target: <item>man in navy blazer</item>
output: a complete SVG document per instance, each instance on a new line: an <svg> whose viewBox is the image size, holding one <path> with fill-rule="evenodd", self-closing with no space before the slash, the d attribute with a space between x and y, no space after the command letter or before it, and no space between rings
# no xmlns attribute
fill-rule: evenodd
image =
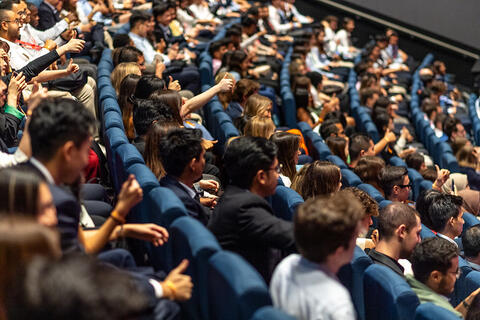
<svg viewBox="0 0 480 320"><path fill-rule="evenodd" d="M205 225L208 223L209 214L206 209L200 202L200 196L194 188L194 183L201 179L205 164L205 150L202 145L202 134L200 130L196 129L183 129L175 129L171 131L162 139L160 143L162 163L167 175L159 181L162 186L168 188L176 194L184 204L187 210L188 214L201 222Z"/></svg>
<svg viewBox="0 0 480 320"><path fill-rule="evenodd" d="M48 29L52 27L61 20L60 15L56 7L59 1L60 0L44 0L40 5L38 9L39 22L38 27L39 30L44 30Z"/></svg>

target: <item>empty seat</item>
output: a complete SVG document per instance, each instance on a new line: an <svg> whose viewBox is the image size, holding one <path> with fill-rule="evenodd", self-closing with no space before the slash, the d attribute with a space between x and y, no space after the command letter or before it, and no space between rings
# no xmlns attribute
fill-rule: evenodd
<svg viewBox="0 0 480 320"><path fill-rule="evenodd" d="M356 246L354 251L354 255L351 262L340 269L337 275L340 280L344 286L348 289L352 297L353 303L357 312L358 318L362 320L366 319L365 318L364 294L363 281L365 271L372 263L371 259L368 257L362 249Z"/></svg>
<svg viewBox="0 0 480 320"><path fill-rule="evenodd" d="M208 259L215 253L222 250L213 234L198 221L190 217L181 217L174 221L169 229L169 255L173 267L177 266L184 258L190 261L186 273L192 277L192 281L195 285L192 292L192 298L182 305L186 312L189 319L209 319L208 306L208 295L207 286L208 288L207 271Z"/></svg>
<svg viewBox="0 0 480 320"><path fill-rule="evenodd" d="M364 277L364 286L365 308L366 319L373 320L387 319L394 320L413 319L414 317L416 308L419 304L419 300L417 296L413 291L405 280L399 275L389 268L381 265L373 264L366 269Z"/></svg>
<svg viewBox="0 0 480 320"><path fill-rule="evenodd" d="M295 318L289 315L278 309L271 306L266 306L261 308L256 311L251 319L252 320L295 320Z"/></svg>
<svg viewBox="0 0 480 320"><path fill-rule="evenodd" d="M419 305L415 313L415 320L458 320L459 318L457 315L447 310L432 303L424 303Z"/></svg>
<svg viewBox="0 0 480 320"><path fill-rule="evenodd" d="M256 310L264 306L271 305L272 301L266 285L263 279L257 271L241 257L234 253L226 251L221 251L216 253L209 259L207 272L208 282L209 319L214 320L245 320L250 319Z"/></svg>

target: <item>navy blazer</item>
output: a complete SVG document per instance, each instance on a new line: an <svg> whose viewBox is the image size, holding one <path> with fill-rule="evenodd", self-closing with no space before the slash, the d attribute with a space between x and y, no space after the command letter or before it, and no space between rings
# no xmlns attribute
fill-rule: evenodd
<svg viewBox="0 0 480 320"><path fill-rule="evenodd" d="M206 208L198 201L192 198L185 188L179 183L177 179L168 174L160 180L160 185L173 191L178 198L182 201L186 208L188 214L198 220L205 225L208 223L209 215Z"/></svg>
<svg viewBox="0 0 480 320"><path fill-rule="evenodd" d="M274 268L281 258L278 253L278 249L288 253L296 251L293 230L293 223L276 217L269 203L263 198L247 190L234 186L228 186L216 207L209 222L208 228L216 237L223 249L232 251L239 254L255 267L268 283L271 277Z"/></svg>
<svg viewBox="0 0 480 320"><path fill-rule="evenodd" d="M52 27L58 22L60 21L60 16L58 11L56 12L44 2L42 2L38 8L39 24L37 28L43 31Z"/></svg>

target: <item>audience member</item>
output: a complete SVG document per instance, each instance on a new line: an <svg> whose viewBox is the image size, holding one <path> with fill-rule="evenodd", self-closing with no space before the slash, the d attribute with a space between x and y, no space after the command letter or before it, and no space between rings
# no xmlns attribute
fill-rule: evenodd
<svg viewBox="0 0 480 320"><path fill-rule="evenodd" d="M459 167L459 171L464 174L468 175L468 183L471 189L474 190L480 191L480 174L476 173L480 166L479 155L475 147L469 146L465 146L458 151L456 155L458 161Z"/></svg>
<svg viewBox="0 0 480 320"><path fill-rule="evenodd" d="M458 248L453 244L445 239L435 238L428 238L419 243L413 252L410 261L411 260L414 277L408 276L407 280L412 289L417 295L421 303L432 303L453 313L460 317L464 317L470 304L480 290L476 290L455 308L449 303L447 297L453 292L455 283L459 275L460 271L458 263Z"/></svg>
<svg viewBox="0 0 480 320"><path fill-rule="evenodd" d="M277 262L271 249L275 248L287 251L293 251L295 246L292 223L275 217L269 204L264 198L270 195L274 194L280 170L279 163L277 159L277 148L274 143L261 138L251 137L241 137L230 142L224 154L224 159L225 170L229 180L229 184L214 210L208 226L219 242L223 249L234 251L239 254L255 267L269 283L273 269L272 268Z"/></svg>
<svg viewBox="0 0 480 320"><path fill-rule="evenodd" d="M305 200L319 196L329 196L340 190L342 185L341 180L341 173L340 168L330 162L317 160L312 163L304 165L292 182L292 189L301 195Z"/></svg>
<svg viewBox="0 0 480 320"><path fill-rule="evenodd" d="M361 204L347 191L342 191L329 198L320 198L310 199L300 206L298 211L294 218L294 227L295 241L300 254L293 254L284 259L275 270L271 283L270 290L274 305L298 319L314 319L320 316L332 319L355 319L356 315L349 293L339 282L335 275L342 265L349 263L353 256L359 223L364 214ZM296 293L293 297L292 292Z"/></svg>
<svg viewBox="0 0 480 320"><path fill-rule="evenodd" d="M399 263L399 259L408 259L413 251L416 245L421 241L420 237L421 223L416 211L409 205L397 202L395 202L382 209L377 219L378 233L378 242L375 247L369 253L370 258L377 264L383 265L390 268L402 277L404 273L404 267Z"/></svg>
<svg viewBox="0 0 480 320"><path fill-rule="evenodd" d="M409 194L412 188L408 175L408 170L404 167L393 166L389 166L382 170L380 177L380 185L384 192L386 199L397 202L401 202L406 203L409 199Z"/></svg>
<svg viewBox="0 0 480 320"><path fill-rule="evenodd" d="M382 171L385 169L385 162L382 158L374 156L363 156L358 160L357 165L354 169L354 173L358 175L362 182L369 184L376 188L384 196L384 190L382 189L380 179Z"/></svg>
<svg viewBox="0 0 480 320"><path fill-rule="evenodd" d="M351 137L349 143L350 166L352 169L356 167L359 159L364 156L374 156L376 155L374 147L375 147L372 139L365 135L361 134L358 134Z"/></svg>
<svg viewBox="0 0 480 320"><path fill-rule="evenodd" d="M277 132L271 136L270 140L275 143L278 149L277 157L281 168L280 178L285 186L290 187L291 183L295 176L296 172L296 166L298 163L300 153L300 137L296 135L286 132Z"/></svg>

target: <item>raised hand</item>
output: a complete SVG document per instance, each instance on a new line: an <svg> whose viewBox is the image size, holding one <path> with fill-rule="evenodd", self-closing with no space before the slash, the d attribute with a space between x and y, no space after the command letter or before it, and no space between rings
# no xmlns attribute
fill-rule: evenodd
<svg viewBox="0 0 480 320"><path fill-rule="evenodd" d="M181 90L181 86L178 80L173 80L172 76L169 76L169 82L168 89L176 91L180 91Z"/></svg>
<svg viewBox="0 0 480 320"><path fill-rule="evenodd" d="M78 65L73 63L73 59L71 58L70 57L69 63L66 69L67 73L70 74L77 73L79 71L79 67Z"/></svg>
<svg viewBox="0 0 480 320"><path fill-rule="evenodd" d="M48 92L47 88L42 88L41 84L40 84L35 81L33 84L33 87L32 92L29 97L25 99L25 103L27 104L29 114L37 107L42 100L47 98L48 96Z"/></svg>
<svg viewBox="0 0 480 320"><path fill-rule="evenodd" d="M165 297L174 300L181 301L185 301L190 299L193 286L190 276L182 274L186 271L189 264L188 260L184 259L178 266L169 273L164 282L161 283Z"/></svg>
<svg viewBox="0 0 480 320"><path fill-rule="evenodd" d="M136 179L134 175L130 175L127 180L123 184L121 190L118 196L118 200L115 209L123 218L128 214L132 207L139 203L143 197L143 192Z"/></svg>
<svg viewBox="0 0 480 320"><path fill-rule="evenodd" d="M232 91L233 89L234 81L228 77L230 77L230 76L227 72L224 77L217 85L220 91L221 92L225 92Z"/></svg>

